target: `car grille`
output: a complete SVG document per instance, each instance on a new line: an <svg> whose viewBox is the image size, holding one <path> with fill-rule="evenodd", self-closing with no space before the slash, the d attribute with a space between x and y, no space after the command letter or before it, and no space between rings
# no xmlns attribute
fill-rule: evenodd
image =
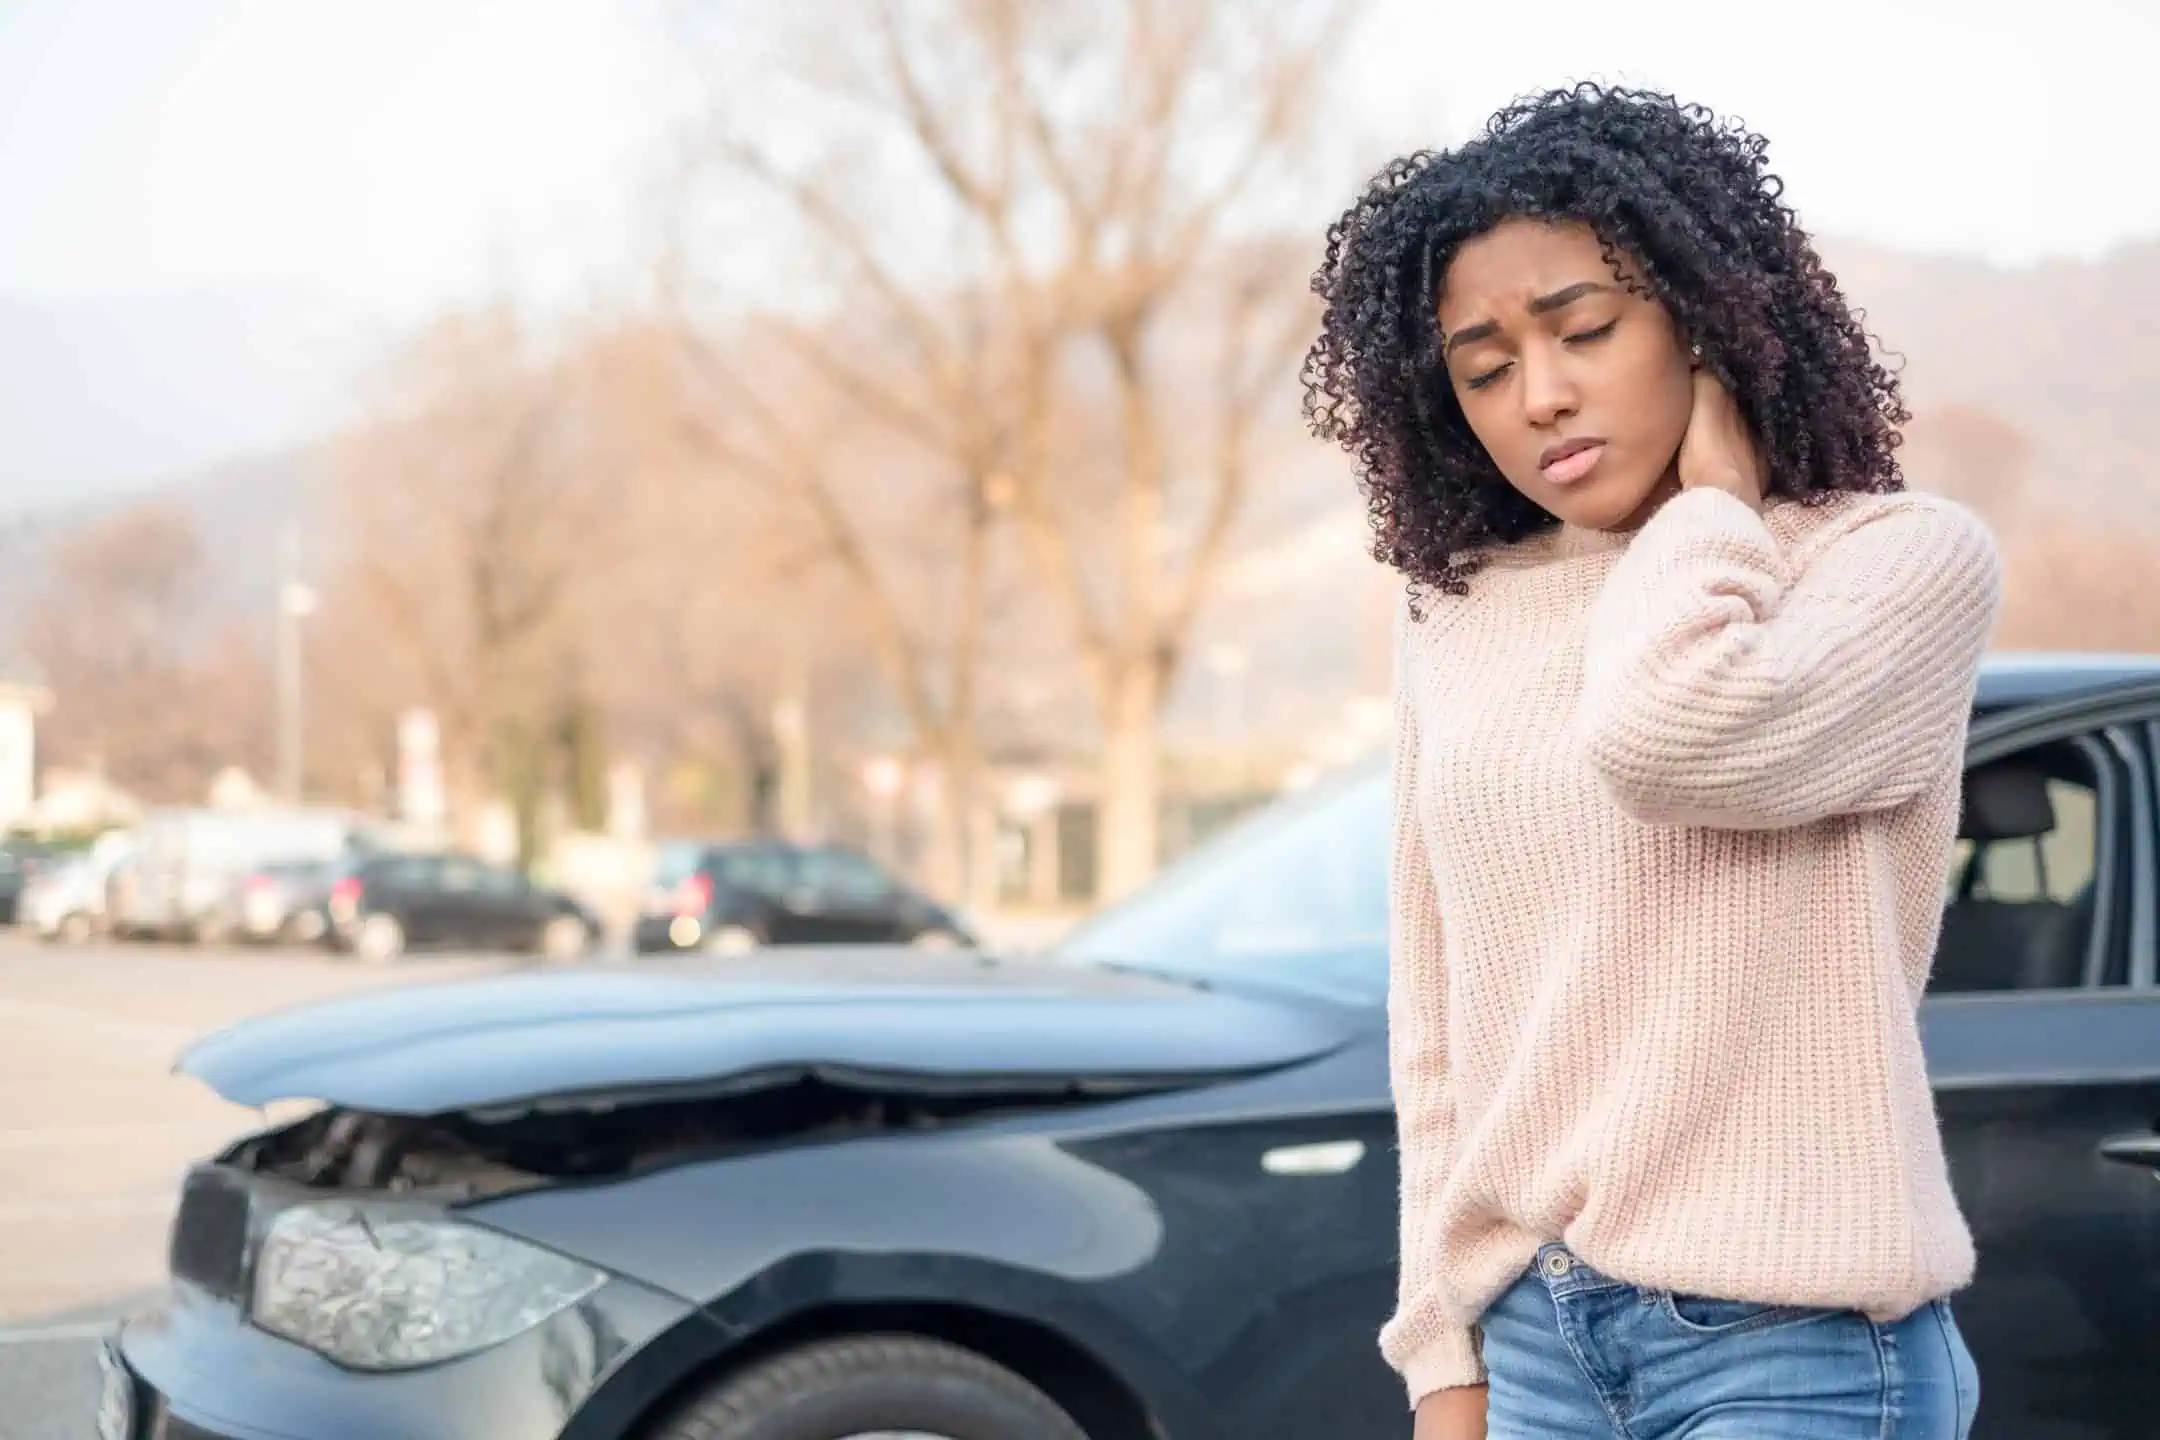
<svg viewBox="0 0 2160 1440"><path fill-rule="evenodd" d="M249 1193L242 1179L218 1168L206 1167L191 1172L184 1183L181 1201L172 1234L169 1259L171 1273L218 1297L237 1302L244 1296L249 1219Z"/></svg>

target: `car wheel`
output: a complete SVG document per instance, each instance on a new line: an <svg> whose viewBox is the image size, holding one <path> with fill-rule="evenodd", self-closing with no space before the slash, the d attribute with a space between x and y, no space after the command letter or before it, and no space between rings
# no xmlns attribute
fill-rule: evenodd
<svg viewBox="0 0 2160 1440"><path fill-rule="evenodd" d="M814 1343L757 1363L695 1398L652 1433L653 1440L917 1440L1087 1440L1084 1432L1049 1397L1015 1374L973 1352L942 1342L907 1336L863 1336Z"/></svg>
<svg viewBox="0 0 2160 1440"><path fill-rule="evenodd" d="M393 915L377 912L366 917L353 937L352 950L357 958L370 964L383 964L396 960L406 949L406 936L401 924Z"/></svg>
<svg viewBox="0 0 2160 1440"><path fill-rule="evenodd" d="M709 953L733 956L749 954L763 947L765 941L753 928L741 924L722 924L709 932L705 939L703 948Z"/></svg>
<svg viewBox="0 0 2160 1440"><path fill-rule="evenodd" d="M94 927L89 916L81 911L73 911L62 917L55 930L55 936L61 943L73 946L86 945L94 936Z"/></svg>
<svg viewBox="0 0 2160 1440"><path fill-rule="evenodd" d="M934 927L917 933L909 942L913 948L932 951L950 951L964 948L966 943L960 935L948 929Z"/></svg>
<svg viewBox="0 0 2160 1440"><path fill-rule="evenodd" d="M540 935L539 950L544 959L557 962L567 962L581 957L591 948L593 938L589 927L575 915L556 916L547 922Z"/></svg>

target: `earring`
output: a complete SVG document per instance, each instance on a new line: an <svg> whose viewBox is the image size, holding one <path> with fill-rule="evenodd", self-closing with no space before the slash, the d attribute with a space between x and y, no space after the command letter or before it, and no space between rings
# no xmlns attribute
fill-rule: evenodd
<svg viewBox="0 0 2160 1440"><path fill-rule="evenodd" d="M1693 359L1698 362L1702 360L1703 356L1702 346L1698 343L1691 345L1691 354Z"/></svg>

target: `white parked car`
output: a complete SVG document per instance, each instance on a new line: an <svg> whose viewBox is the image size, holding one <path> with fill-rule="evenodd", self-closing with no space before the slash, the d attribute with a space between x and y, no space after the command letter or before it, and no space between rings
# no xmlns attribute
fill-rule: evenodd
<svg viewBox="0 0 2160 1440"><path fill-rule="evenodd" d="M124 832L113 832L102 837L87 851L50 864L26 883L18 909L19 923L45 940L80 944L105 931L108 919L108 899L113 871L132 851L132 837Z"/></svg>

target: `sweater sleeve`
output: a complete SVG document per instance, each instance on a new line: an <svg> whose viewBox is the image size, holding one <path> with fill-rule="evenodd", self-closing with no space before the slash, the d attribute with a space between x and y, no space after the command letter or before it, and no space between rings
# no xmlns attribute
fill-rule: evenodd
<svg viewBox="0 0 2160 1440"><path fill-rule="evenodd" d="M1682 493L1651 518L1612 572L1591 613L1577 731L1588 760L1616 804L1640 821L1731 829L1776 829L1899 805L1937 779L1962 742L1981 659L2000 604L2001 566L1992 538L1977 518L1951 502L1918 494L1891 497L1794 563L1761 516L1732 495L1708 489Z"/></svg>
<svg viewBox="0 0 2160 1440"><path fill-rule="evenodd" d="M1397 1309L1379 1335L1383 1357L1404 1376L1413 1409L1427 1393L1485 1382L1477 1331L1452 1320L1445 1300L1438 1223L1440 1199L1454 1152L1455 1120L1447 1051L1447 980L1433 874L1417 791L1420 770L1414 675L1408 660L1413 627L1406 612L1397 624L1388 1004L1390 1075L1397 1119L1400 1174L1399 1288Z"/></svg>

